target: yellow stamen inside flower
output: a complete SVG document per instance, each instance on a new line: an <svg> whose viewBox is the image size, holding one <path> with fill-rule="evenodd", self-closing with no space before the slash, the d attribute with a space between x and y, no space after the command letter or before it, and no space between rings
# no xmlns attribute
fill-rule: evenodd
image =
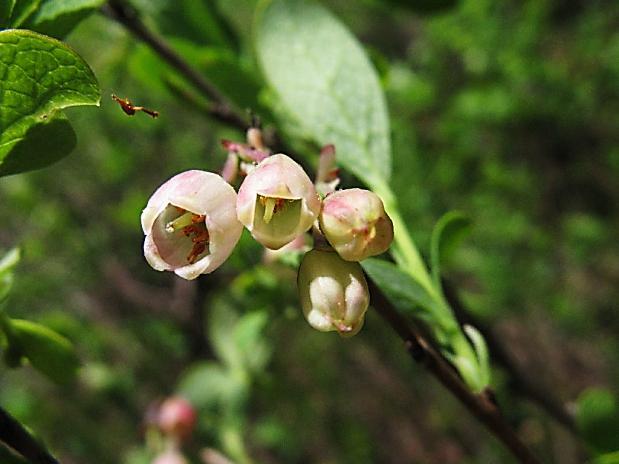
<svg viewBox="0 0 619 464"><path fill-rule="evenodd" d="M195 222L193 218L194 214L190 212L186 212L174 220L167 223L165 227L167 233L172 233L187 226L191 225Z"/></svg>
<svg viewBox="0 0 619 464"><path fill-rule="evenodd" d="M268 224L271 220L275 211L277 205L277 201L275 198L267 197L265 198L264 199L264 212L263 219L266 224Z"/></svg>

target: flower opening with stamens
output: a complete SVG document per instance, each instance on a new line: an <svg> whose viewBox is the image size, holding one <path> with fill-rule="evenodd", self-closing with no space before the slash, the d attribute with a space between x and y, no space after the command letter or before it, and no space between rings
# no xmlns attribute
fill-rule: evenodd
<svg viewBox="0 0 619 464"><path fill-rule="evenodd" d="M269 157L262 161L247 176L239 189L237 203L237 213L239 221L245 225L255 239L267 248L278 249L290 242L310 228L320 211L320 200L313 184L301 166L286 155L278 154Z"/></svg>
<svg viewBox="0 0 619 464"><path fill-rule="evenodd" d="M218 175L210 172L195 170L190 170L179 174L166 181L151 197L141 216L142 227L145 235L144 254L149 264L156 270L169 270L188 280L194 279L200 275L210 273L220 266L230 255L239 239L242 231L242 226L236 218L236 191Z"/></svg>

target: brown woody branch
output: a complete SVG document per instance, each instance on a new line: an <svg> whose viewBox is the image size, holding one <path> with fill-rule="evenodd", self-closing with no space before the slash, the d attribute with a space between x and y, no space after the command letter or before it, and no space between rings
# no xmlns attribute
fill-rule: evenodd
<svg viewBox="0 0 619 464"><path fill-rule="evenodd" d="M207 111L213 118L225 124L244 130L248 127L248 123L245 119L219 90L199 72L195 69L166 43L158 37L144 25L135 9L122 0L109 0L103 8L105 14L123 25L133 34L152 48L158 55L179 72L203 94L212 102Z"/></svg>
<svg viewBox="0 0 619 464"><path fill-rule="evenodd" d="M532 381L517 363L505 347L497 338L495 334L479 320L470 313L459 298L453 286L444 280L443 285L446 297L456 317L461 324L468 324L474 326L483 336L488 346L492 359L509 372L509 386L514 393L531 401L538 405L550 416L572 433L577 433L576 426L573 415L546 389L537 383Z"/></svg>
<svg viewBox="0 0 619 464"><path fill-rule="evenodd" d="M22 424L14 418L4 409L0 408L0 441L23 457L32 464L60 464L31 434L30 434Z"/></svg>
<svg viewBox="0 0 619 464"><path fill-rule="evenodd" d="M404 342L407 350L414 360L422 365L482 423L490 432L508 448L521 464L540 464L537 459L519 438L500 411L491 391L487 390L480 394L473 394L458 376L451 366L444 359L430 344L420 332L415 328L402 316L396 310L373 282L369 279L372 305Z"/></svg>

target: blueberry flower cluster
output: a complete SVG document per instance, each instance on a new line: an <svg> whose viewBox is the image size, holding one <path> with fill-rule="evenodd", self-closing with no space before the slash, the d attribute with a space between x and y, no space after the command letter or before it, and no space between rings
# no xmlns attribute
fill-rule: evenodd
<svg viewBox="0 0 619 464"><path fill-rule="evenodd" d="M142 214L141 221L144 234L144 253L147 261L156 270L169 270L186 279L193 279L216 270L231 254L239 239L244 226L258 242L268 249L277 250L291 243L297 243L305 233L313 229L315 248L303 256L298 275L298 289L303 312L310 325L320 331L336 331L342 336L353 335L360 330L369 302L368 287L359 261L387 251L393 239L393 225L385 211L381 199L371 191L359 189L335 190L339 182L333 146L325 147L321 155L316 182L312 182L302 167L287 155L270 153L262 144L261 135L252 128L248 134L249 145L227 141L223 143L229 154L221 176L215 173L193 170L181 173L171 178L154 192ZM231 185L240 174L244 176L237 193Z"/></svg>

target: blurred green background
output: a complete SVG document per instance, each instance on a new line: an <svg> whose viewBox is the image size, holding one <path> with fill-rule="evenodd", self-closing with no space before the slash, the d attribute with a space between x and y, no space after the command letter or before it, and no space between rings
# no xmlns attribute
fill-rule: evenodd
<svg viewBox="0 0 619 464"><path fill-rule="evenodd" d="M475 463L512 462L500 445L422 369L411 362L400 343L371 310L362 333L351 339L315 332L305 322L296 301L294 270L281 264L262 264L262 249L246 235L226 266L196 283L153 271L143 259L139 214L156 187L177 172L192 168L218 171L226 156L220 139L243 140L243 134L211 120L183 80L115 22L95 12L65 39L93 68L103 92L102 107L66 111L78 135L78 148L67 158L47 169L0 180L0 249L21 246L23 253L9 307L10 314L44 323L75 342L82 364L77 383L58 387L30 368L0 370L0 403L44 438L63 463L148 463L152 457L142 422L148 406L177 391L189 398L199 411L199 426L186 452L196 463L199 449L212 446L239 463ZM388 99L395 156L393 186L420 250L428 250L432 226L443 213L456 208L473 218L473 231L449 262L446 274L471 312L490 329L528 375L574 412L579 396L594 386L616 392L619 387L619 242L619 3L611 1L546 0L362 1L323 1L362 41L379 72ZM147 23L242 108L251 108L268 126L273 123L271 92L266 89L253 55L251 35L254 1L143 0L134 2ZM497 366L493 382L505 412L523 438L546 462L579 463L619 435L605 428L611 438L598 445L593 437L587 446L508 386L509 374ZM127 117L109 97L111 92L160 111L160 118Z"/></svg>

